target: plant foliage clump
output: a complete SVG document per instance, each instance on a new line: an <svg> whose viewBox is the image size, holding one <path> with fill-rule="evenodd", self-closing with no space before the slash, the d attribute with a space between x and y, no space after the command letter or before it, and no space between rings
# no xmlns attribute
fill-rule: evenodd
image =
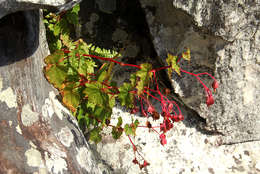
<svg viewBox="0 0 260 174"><path fill-rule="evenodd" d="M203 73L195 74L184 70L179 66L178 62L182 59L189 61L191 57L188 47L180 57L169 54L166 59L167 66L155 69L149 63L145 63L138 65L125 63L117 61L117 58L121 56L119 53L98 48L86 43L82 40L72 41L68 25L78 25L78 18L79 6L76 6L69 12L57 15L51 13L46 16L45 22L47 26L48 32L52 33L53 39L49 42L52 53L44 59L45 63L44 72L46 78L54 87L58 89L62 97L62 101L70 110L77 119L80 127L83 131L89 129L90 140L98 144L102 139L101 133L104 127L112 127L112 138L119 139L123 133L128 137L135 153L135 157L133 163L138 165L141 169L149 164L138 151L131 137L135 137L137 128L148 128L158 134L158 138L163 146L167 144L166 133L172 128L174 123L184 119L182 112L178 105L175 101L168 98L170 91L169 89L160 89L158 83L157 72L163 70L167 70L170 77L174 72L178 75L185 73L194 76L201 83L205 90L207 95L206 104L209 106L213 104L214 100L210 89L204 84L200 78L201 75L209 75L214 81L212 87L215 91L218 86L216 79L208 73ZM139 111L147 119L146 125L140 125L138 119L132 120L132 124L124 124L124 117L119 117L116 125L110 124L112 109L117 101L129 110L133 115ZM136 68L136 72L132 73L128 81L119 86L113 79L112 69L116 65ZM151 99L158 101L161 106L161 110L160 114L151 103ZM163 117L162 122L157 127L147 120L150 116L153 120L157 120ZM136 153L140 156L142 163L136 158Z"/></svg>

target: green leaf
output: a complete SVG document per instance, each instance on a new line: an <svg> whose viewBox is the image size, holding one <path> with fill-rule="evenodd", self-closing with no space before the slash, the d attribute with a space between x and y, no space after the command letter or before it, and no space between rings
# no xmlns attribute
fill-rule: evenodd
<svg viewBox="0 0 260 174"><path fill-rule="evenodd" d="M135 122L130 125L128 124L125 125L124 129L126 136L131 135L135 136L137 127L138 127L139 123L139 122L136 118Z"/></svg>
<svg viewBox="0 0 260 174"><path fill-rule="evenodd" d="M107 73L107 71L109 64L103 64L101 69L99 69L99 71L97 73L96 78L97 76L97 81L102 82L105 80Z"/></svg>
<svg viewBox="0 0 260 174"><path fill-rule="evenodd" d="M123 121L122 122L122 117L118 117L118 120L117 127L120 127L122 125Z"/></svg>
<svg viewBox="0 0 260 174"><path fill-rule="evenodd" d="M190 53L190 49L188 48L186 48L186 51L182 53L182 58L186 60L190 61L191 58Z"/></svg>
<svg viewBox="0 0 260 174"><path fill-rule="evenodd" d="M88 70L88 63L87 65L88 61L86 61L84 57L80 57L79 59L78 72L78 73L82 75L87 76L87 73L89 73Z"/></svg>
<svg viewBox="0 0 260 174"><path fill-rule="evenodd" d="M90 117L89 119L88 114L87 112L84 116L84 111L85 113L84 109L80 108L79 111L79 112L76 117L77 117L77 118L79 125L79 126L83 132L86 130L83 130L87 127L89 127L90 123Z"/></svg>
<svg viewBox="0 0 260 174"><path fill-rule="evenodd" d="M75 5L72 9L71 12L74 13L78 14L78 13L80 10L80 5L79 4Z"/></svg>
<svg viewBox="0 0 260 174"><path fill-rule="evenodd" d="M101 124L105 124L105 120L108 119L110 119L111 118L112 110L111 108L107 107L101 105L101 106L96 105L93 113L93 116L97 119L103 123Z"/></svg>
<svg viewBox="0 0 260 174"><path fill-rule="evenodd" d="M62 44L61 40L57 40L56 44L55 45L56 49L61 49L62 48Z"/></svg>
<svg viewBox="0 0 260 174"><path fill-rule="evenodd" d="M152 72L150 72L152 69L152 65L148 63L143 63L145 64L141 64L141 68L140 70L136 72L136 77L140 77L139 78L137 82L136 89L137 87L137 94L139 95L143 94L144 87L149 85L148 84L149 82L152 77Z"/></svg>
<svg viewBox="0 0 260 174"><path fill-rule="evenodd" d="M52 64L57 64L59 63L62 58L63 60L64 55L63 51L59 50L56 51L52 54L48 56L44 59L45 64L49 65Z"/></svg>
<svg viewBox="0 0 260 174"><path fill-rule="evenodd" d="M60 36L60 38L62 42L62 44L66 46L68 48L69 48L73 47L73 43L68 34L64 33L63 32Z"/></svg>
<svg viewBox="0 0 260 174"><path fill-rule="evenodd" d="M124 128L124 133L125 131L126 136L131 135L135 135L133 130L132 127L131 128L129 124L126 124Z"/></svg>
<svg viewBox="0 0 260 174"><path fill-rule="evenodd" d="M102 136L100 135L101 129L99 128L95 128L91 130L90 133L90 140L96 143L96 144L100 142L102 140Z"/></svg>
<svg viewBox="0 0 260 174"><path fill-rule="evenodd" d="M67 19L70 24L77 25L78 24L79 16L75 13L71 12L73 13L67 13L66 16Z"/></svg>
<svg viewBox="0 0 260 174"><path fill-rule="evenodd" d="M113 127L112 130L112 137L115 139L119 139L121 136L123 132L122 130L124 130L120 127L121 128L116 127Z"/></svg>
<svg viewBox="0 0 260 174"><path fill-rule="evenodd" d="M134 123L134 128L137 128L138 124L139 126L139 121L136 119Z"/></svg>
<svg viewBox="0 0 260 174"><path fill-rule="evenodd" d="M135 95L129 92L132 90L132 85L129 83L123 83L123 85L119 88L119 92L120 92L118 95L118 97L120 101L122 106L127 106L125 107L132 108L133 106L134 96Z"/></svg>
<svg viewBox="0 0 260 174"><path fill-rule="evenodd" d="M113 96L110 94L108 94L109 100L109 107L112 108L114 107L115 103L115 96Z"/></svg>
<svg viewBox="0 0 260 174"><path fill-rule="evenodd" d="M168 58L167 56L166 62L167 62L169 66L170 66L172 67L168 69L168 73L170 77L173 69L174 70L179 74L177 75L181 75L180 70L180 68L178 64L177 65L177 61L178 57L176 56L171 55L173 54L168 53Z"/></svg>
<svg viewBox="0 0 260 174"><path fill-rule="evenodd" d="M51 84L53 84L55 88L61 89L62 87L62 85L66 78L67 73L65 72L67 71L66 67L62 66L59 66L55 64L54 65L45 67L45 71L44 72L45 76Z"/></svg>
<svg viewBox="0 0 260 174"><path fill-rule="evenodd" d="M86 88L83 92L88 98L88 102L90 102L94 104L103 105L105 106L108 105L108 95L101 90L102 85L97 82L92 82L94 83L87 83L85 84Z"/></svg>
<svg viewBox="0 0 260 174"><path fill-rule="evenodd" d="M55 24L53 28L53 32L54 36L58 36L61 32L61 29L60 22L59 22Z"/></svg>
<svg viewBox="0 0 260 174"><path fill-rule="evenodd" d="M135 87L136 85L136 74L131 74L130 77L130 79L132 87Z"/></svg>
<svg viewBox="0 0 260 174"><path fill-rule="evenodd" d="M80 98L79 91L78 91L75 89L69 87L65 87L62 91L63 98L62 99L63 103L73 112L75 112L77 108L80 103Z"/></svg>

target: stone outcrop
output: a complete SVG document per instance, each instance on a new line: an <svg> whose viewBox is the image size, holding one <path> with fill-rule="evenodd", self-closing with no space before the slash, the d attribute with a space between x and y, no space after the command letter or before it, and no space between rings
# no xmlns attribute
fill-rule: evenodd
<svg viewBox="0 0 260 174"><path fill-rule="evenodd" d="M260 91L260 78L259 74L260 70L259 62L260 58L260 25L259 21L260 1L209 1L195 0L190 1L176 0L140 0L142 6L145 11L147 20L153 40L154 46L158 54L164 61L167 52L171 52L175 54L180 54L185 46L191 48L192 59L190 63L185 62L181 62L182 68L195 73L204 72L208 72L214 75L220 83L220 87L214 95L215 99L215 104L209 108L205 104L206 99L203 88L197 81L196 78L183 74L182 78L173 75L172 83L176 93L178 93L186 104L206 120L206 126L202 129L206 129L212 132L223 134L223 142L227 144L257 140L259 140L260 134L260 101L259 97ZM207 76L203 76L203 80L210 88L212 81Z"/></svg>
<svg viewBox="0 0 260 174"><path fill-rule="evenodd" d="M61 11L66 10L71 8L76 4L82 1L80 0L1 0L0 3L0 18L8 14L20 11L38 9L42 8L48 9L57 10Z"/></svg>
<svg viewBox="0 0 260 174"><path fill-rule="evenodd" d="M43 58L50 53L47 45L44 27L39 10L15 13L6 16L0 20L0 112L0 173L21 174L35 173L42 174L58 174L62 173L66 174L93 173L109 173L110 170L94 155L79 128L76 120L64 106L59 102L57 94L44 77L43 72Z"/></svg>
<svg viewBox="0 0 260 174"><path fill-rule="evenodd" d="M259 86L259 42L259 3L255 2L217 1L218 2L169 0L124 0L118 1L89 0L83 2L81 6L81 18L84 23L82 33L86 40L99 46L106 48L121 47L126 48L124 54L128 58L121 61L139 62L148 61L136 58L153 57L160 57L162 61L150 60L154 65L161 66L168 51L179 55L185 46L191 48L192 56L191 64L181 60L182 68L194 72L208 72L214 75L220 83L220 87L215 95L215 104L207 109L205 102L205 97L202 86L195 79L183 74L182 78L173 74L172 85L177 93L192 111L186 111L182 108L185 115L185 121L174 124L174 128L166 134L167 144L162 147L158 134L151 132L146 128L137 128L137 135L133 140L139 151L151 165L141 171L138 166L133 164L134 154L129 140L125 135L116 142L110 134L111 130L107 128L103 134L103 141L96 145L86 141L78 126L77 121L59 101L59 96L45 79L42 71L44 57L49 54L44 28L39 11L27 11L6 15L12 12L37 8L46 8L55 7L59 11L71 6L75 1L50 1L54 4L45 5L45 1L33 2L29 8L12 9L6 12L7 1L0 1L0 45L0 173L36 173L40 174L51 173L115 173L126 174L148 173L152 174L161 173L225 173L229 174L238 173L260 173L259 138ZM130 123L132 117L140 119L140 125L146 125L146 119L130 114L118 106L113 109L111 124L116 124L117 117L122 116L124 120L123 124ZM129 76L129 72L124 69L119 69L118 81L124 81L124 77ZM204 82L209 86L213 82L209 78L203 77ZM23 6L25 1L8 1L18 3ZM151 33L152 42L148 39ZM139 10L141 6L145 13ZM198 113L202 119L197 119Z"/></svg>

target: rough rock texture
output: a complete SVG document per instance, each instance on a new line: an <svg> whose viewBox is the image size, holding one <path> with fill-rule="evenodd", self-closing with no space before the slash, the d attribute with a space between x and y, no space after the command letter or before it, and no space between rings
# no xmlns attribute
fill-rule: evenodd
<svg viewBox="0 0 260 174"><path fill-rule="evenodd" d="M133 150L128 138L124 136L116 142L110 135L111 130L108 130L104 133L102 142L97 145L92 145L92 149L97 149L101 158L109 165L113 168L113 173L118 174L142 174L146 173L153 174L170 173L193 174L216 174L220 173L227 174L256 174L260 172L260 156L259 152L260 148L260 141L234 144L232 145L220 145L222 144L220 135L213 136L202 133L196 128L197 121L185 119L183 122L175 123L173 129L166 133L167 139L167 143L164 147L160 143L159 135L154 132L150 131L146 128L138 128L136 134L138 135L133 140L139 151L150 164L149 166L141 171L137 165L135 165L131 162L134 158ZM145 125L146 121L147 120L127 113L124 109L118 107L113 109L113 114L112 118L123 117L124 123L131 123L131 118L135 119L138 118L140 122L140 125ZM117 124L116 119L110 124ZM159 125L155 123L153 126Z"/></svg>
<svg viewBox="0 0 260 174"><path fill-rule="evenodd" d="M0 18L1 18L6 15L12 13L19 11L28 10L30 10L42 8L56 9L60 11L66 10L69 9L76 4L82 1L80 0L0 0Z"/></svg>
<svg viewBox="0 0 260 174"><path fill-rule="evenodd" d="M205 103L205 95L202 87L195 78L185 74L181 78L173 75L173 85L176 91L183 99L186 104L197 112L202 117L206 119L206 129L213 132L217 132L223 134L223 142L227 144L232 143L251 141L260 139L260 100L259 96L260 92L260 78L259 74L260 70L260 1L238 1L234 0L226 1L222 0L218 1L186 0L140 0L141 4L145 11L147 20L153 40L154 46L159 56L164 59L168 51L177 54L181 52L184 47L190 47L192 55L192 60L190 64L184 61L181 62L182 68L195 73L204 72L208 72L214 75L220 83L220 87L215 95L215 104L208 109ZM205 75L202 80L210 87L212 81Z"/></svg>
<svg viewBox="0 0 260 174"><path fill-rule="evenodd" d="M42 174L63 174L109 173L110 170L98 159L94 155L80 130L75 119L66 108L64 108L50 85L46 80L42 72L43 64L43 58L49 54L48 48L45 37L44 27L38 11L31 11L21 12L6 16L0 20L0 112L0 173L21 174L35 173Z"/></svg>

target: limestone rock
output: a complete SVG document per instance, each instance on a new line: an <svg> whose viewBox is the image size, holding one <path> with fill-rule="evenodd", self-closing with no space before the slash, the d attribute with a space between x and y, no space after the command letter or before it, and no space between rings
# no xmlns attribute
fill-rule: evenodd
<svg viewBox="0 0 260 174"><path fill-rule="evenodd" d="M186 120L182 122L175 123L173 129L166 133L167 143L165 146L161 146L158 134L146 128L141 127L137 128L136 136L135 138L131 137L141 155L151 164L148 167L140 170L138 165L133 164L132 161L135 158L132 146L128 138L124 134L119 140L115 141L110 134L112 130L108 128L103 135L103 139L101 143L97 145L92 144L93 149L97 149L101 158L109 165L113 168L113 173L118 174L140 174L147 173L151 174L166 173L198 174L203 173L207 174L220 173L230 174L239 173L259 173L259 162L260 156L258 152L260 149L260 141L253 142L241 143L230 145L222 145L221 135L215 135L215 136L204 134L196 129L196 121ZM117 123L116 119L120 116L124 119L123 125L127 123L131 123L131 118L140 120L140 125L145 125L146 121L146 118L140 118L139 116L131 115L122 108L118 107L113 109L112 121L111 124L115 124ZM153 126L158 126L158 122L153 124ZM140 156L136 155L139 160L140 160Z"/></svg>
<svg viewBox="0 0 260 174"><path fill-rule="evenodd" d="M205 72L210 73L216 77L220 84L218 91L213 94L215 99L215 104L208 108L205 103L206 99L203 88L194 77L184 74L180 78L174 73L172 81L175 92L182 97L184 102L206 120L206 128L211 131L223 134L224 143L229 144L256 140L260 140L260 98L258 97L260 93L260 78L259 74L260 70L259 62L260 58L260 31L259 27L260 1L215 1L161 0L140 0L141 4L145 11L147 20L153 40L154 46L159 56L165 61L167 51L176 54L180 54L185 46L191 48L192 59L190 63L183 61L180 62L182 68L194 73ZM205 75L201 78L209 88L213 81Z"/></svg>
<svg viewBox="0 0 260 174"><path fill-rule="evenodd" d="M24 174L28 173L51 174L58 174L62 173L66 174L93 173L97 174L110 172L109 168L100 161L92 152L82 133L79 128L76 120L64 106L59 101L55 91L43 76L43 58L49 54L49 50L47 45L44 26L38 10L15 13L0 19L0 112L0 173Z"/></svg>
<svg viewBox="0 0 260 174"><path fill-rule="evenodd" d="M0 0L0 19L4 16L8 14L13 13L19 11L30 10L43 8L56 9L60 11L66 10L71 8L76 4L80 2L82 0Z"/></svg>

